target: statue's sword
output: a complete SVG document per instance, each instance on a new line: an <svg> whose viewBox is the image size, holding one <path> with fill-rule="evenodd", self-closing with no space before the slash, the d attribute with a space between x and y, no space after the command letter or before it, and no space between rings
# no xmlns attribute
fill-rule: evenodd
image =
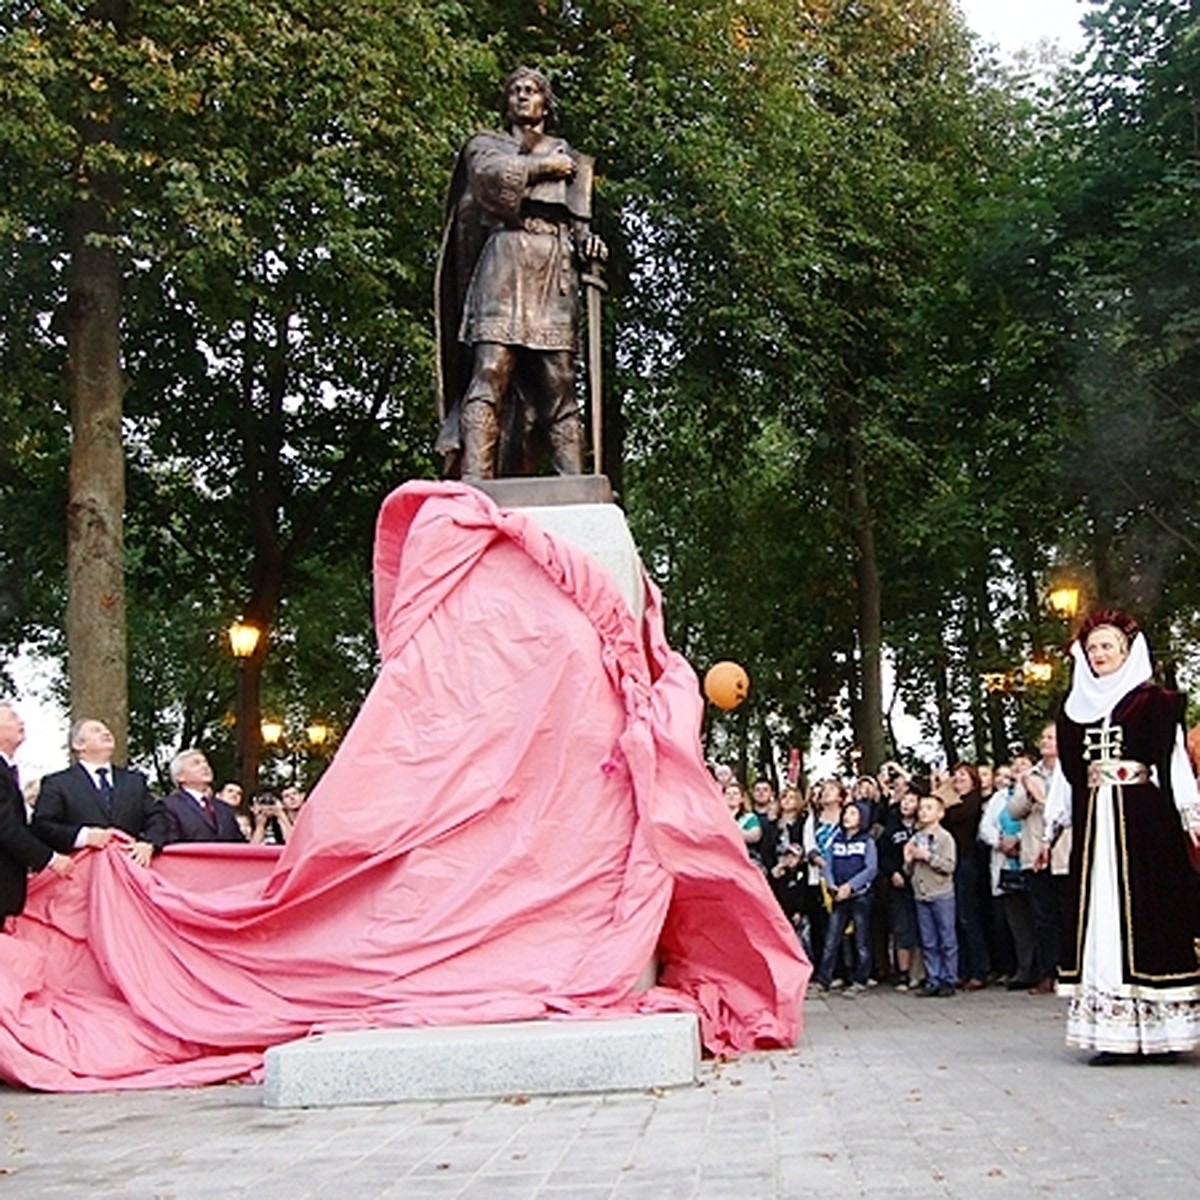
<svg viewBox="0 0 1200 1200"><path fill-rule="evenodd" d="M586 305L588 332L587 367L593 449L593 468L596 475L603 475L603 418L601 301L603 293L607 291L607 285L602 275L603 265L601 261L592 259L580 278L586 290Z"/></svg>
<svg viewBox="0 0 1200 1200"><path fill-rule="evenodd" d="M601 296L608 289L603 277L603 261L597 258L589 258L581 275L581 283L585 289L587 325L587 373L593 447L593 468L596 475L603 474L602 324L601 317ZM567 186L567 208L575 219L590 222L592 218L592 198L594 174L594 161L590 155L575 154L576 173Z"/></svg>

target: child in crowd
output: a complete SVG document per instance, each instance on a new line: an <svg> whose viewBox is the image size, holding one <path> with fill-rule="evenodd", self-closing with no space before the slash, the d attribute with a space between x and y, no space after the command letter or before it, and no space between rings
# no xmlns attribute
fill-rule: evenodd
<svg viewBox="0 0 1200 1200"><path fill-rule="evenodd" d="M842 809L839 827L831 842L825 868L825 878L834 902L816 979L818 987L825 991L829 989L844 934L852 921L855 951L855 967L850 992L861 992L867 985L871 969L870 936L870 900L871 886L877 874L877 853L875 843L863 826L860 807L851 801Z"/></svg>
<svg viewBox="0 0 1200 1200"><path fill-rule="evenodd" d="M904 844L903 859L909 870L916 903L917 920L927 979L917 994L923 996L953 996L959 970L954 887L956 849L953 837L940 825L944 807L940 797L927 795L920 798L917 811L917 832Z"/></svg>
<svg viewBox="0 0 1200 1200"><path fill-rule="evenodd" d="M898 803L889 808L879 844L880 874L886 889L887 920L895 962L899 977L895 986L901 990L908 990L912 984L913 952L918 943L916 907L910 879L904 859L904 847L917 830L918 794L905 787L900 793Z"/></svg>

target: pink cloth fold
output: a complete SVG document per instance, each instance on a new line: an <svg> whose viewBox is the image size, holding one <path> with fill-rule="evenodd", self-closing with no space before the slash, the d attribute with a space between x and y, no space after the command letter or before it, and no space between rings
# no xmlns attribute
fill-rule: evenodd
<svg viewBox="0 0 1200 1200"><path fill-rule="evenodd" d="M266 1047L323 1029L572 1017L675 1009L698 1012L705 1046L717 1053L795 1042L809 967L704 768L698 737L702 702L694 673L665 641L659 594L647 580L646 618L636 623L614 583L593 560L463 484L412 483L391 494L380 512L375 555L375 615L383 662L378 678L282 851L226 844L171 846L146 872L115 848L79 853L72 879L36 876L15 936L0 937L0 1078L40 1089L74 1090L192 1084L244 1076L258 1069ZM661 966L658 985L638 992L639 975L656 954Z"/></svg>

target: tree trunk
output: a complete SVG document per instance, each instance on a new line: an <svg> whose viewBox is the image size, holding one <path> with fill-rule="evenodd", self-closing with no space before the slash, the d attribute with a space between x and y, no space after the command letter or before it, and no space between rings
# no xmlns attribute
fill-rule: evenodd
<svg viewBox="0 0 1200 1200"><path fill-rule="evenodd" d="M68 238L67 297L61 320L67 343L67 375L72 436L67 505L67 601L66 624L71 718L91 717L103 720L114 733L118 760L128 757L128 686L123 531L125 484L121 427L124 389L120 350L121 268L115 251L102 240L112 229L111 216L120 194L113 178L90 176L82 165L79 193L71 211ZM111 106L102 117L86 120L80 128L81 151L116 140L118 88L109 92ZM93 6L91 17L122 31L126 16L123 0L111 0Z"/></svg>
<svg viewBox="0 0 1200 1200"><path fill-rule="evenodd" d="M771 736L765 711L760 716L758 724L758 747L756 769L756 779L767 779L771 784L774 790L778 793L779 781L775 758L773 740Z"/></svg>
<svg viewBox="0 0 1200 1200"><path fill-rule="evenodd" d="M236 730L236 760L239 782L246 796L250 798L257 790L263 750L262 731L262 680L273 627L278 615L287 567L272 526L270 537L258 542L251 568L252 592L242 615L244 620L258 627L262 632L253 654L238 665L238 726Z"/></svg>
<svg viewBox="0 0 1200 1200"><path fill-rule="evenodd" d="M881 586L872 512L862 442L856 416L852 407L848 411L848 449L851 483L852 512L857 552L856 568L858 633L861 657L860 668L861 689L859 703L855 706L856 738L862 752L860 768L865 773L874 775L886 757L883 707Z"/></svg>
<svg viewBox="0 0 1200 1200"><path fill-rule="evenodd" d="M957 750L955 728L952 717L953 707L947 673L945 659L938 661L933 677L939 734L946 763L948 766L957 761Z"/></svg>

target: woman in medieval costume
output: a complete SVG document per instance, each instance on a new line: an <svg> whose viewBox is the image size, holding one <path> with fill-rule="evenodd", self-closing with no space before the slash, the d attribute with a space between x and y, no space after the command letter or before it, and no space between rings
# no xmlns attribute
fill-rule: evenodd
<svg viewBox="0 0 1200 1200"><path fill-rule="evenodd" d="M1154 684L1147 642L1133 618L1117 609L1095 613L1084 622L1073 649L1074 678L1057 723L1059 760L1046 805L1046 853L1059 832L1068 825L1074 829L1058 991L1069 998L1067 1044L1096 1051L1092 1064L1171 1058L1200 1044L1200 976L1196 948L1200 895L1188 848L1200 846L1200 798L1185 748L1183 695Z"/></svg>

